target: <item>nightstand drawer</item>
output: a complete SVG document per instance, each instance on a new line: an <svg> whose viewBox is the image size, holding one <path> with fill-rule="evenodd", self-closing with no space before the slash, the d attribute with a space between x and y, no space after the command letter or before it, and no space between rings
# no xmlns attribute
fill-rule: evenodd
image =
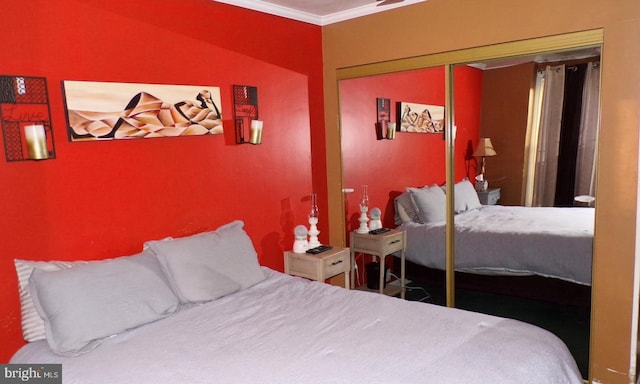
<svg viewBox="0 0 640 384"><path fill-rule="evenodd" d="M349 253L342 252L335 255L328 257L324 260L324 268L327 276L332 276L341 273L350 271L350 257Z"/></svg>
<svg viewBox="0 0 640 384"><path fill-rule="evenodd" d="M345 288L350 288L350 283L351 261L349 248L334 248L318 254L300 253L295 253L290 251L284 252L285 262L285 273L310 279L320 281L324 281L340 274L345 274Z"/></svg>
<svg viewBox="0 0 640 384"><path fill-rule="evenodd" d="M377 235L367 234L360 234L352 237L352 244L350 244L353 251L371 254L382 254L387 255L404 249L404 234L401 230L394 233L391 232Z"/></svg>

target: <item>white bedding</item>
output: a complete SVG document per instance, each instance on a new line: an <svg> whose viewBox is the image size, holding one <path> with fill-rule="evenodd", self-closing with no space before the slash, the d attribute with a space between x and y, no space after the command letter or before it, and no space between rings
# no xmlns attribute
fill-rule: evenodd
<svg viewBox="0 0 640 384"><path fill-rule="evenodd" d="M556 278L584 285L591 285L591 279L594 218L594 208L563 208L502 206L486 206L459 214L455 216L455 263L457 271L480 273L529 274ZM420 224L412 222L400 225L407 231L407 242L406 259L415 263L432 268L445 270L445 223Z"/></svg>
<svg viewBox="0 0 640 384"><path fill-rule="evenodd" d="M61 363L64 384L173 383L324 383L472 383L583 383L576 365L566 347L557 337L542 329L517 321L417 302L411 302L372 293L354 291L289 276L264 268L268 278L254 286L202 305L184 309L169 317L143 326L111 338L92 352L75 357L62 357L52 353L44 340L27 344L13 356L11 363Z"/></svg>

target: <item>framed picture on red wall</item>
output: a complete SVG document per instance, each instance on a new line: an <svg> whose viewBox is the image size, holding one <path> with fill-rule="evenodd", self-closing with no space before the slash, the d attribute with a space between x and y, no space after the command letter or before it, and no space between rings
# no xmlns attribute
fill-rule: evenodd
<svg viewBox="0 0 640 384"><path fill-rule="evenodd" d="M223 129L220 95L220 87L201 85L180 85L104 82L78 81L63 81L67 117L69 141L128 139L223 134Z"/></svg>
<svg viewBox="0 0 640 384"><path fill-rule="evenodd" d="M397 102L397 116L400 116L399 120L399 131L404 132L427 133L443 133L445 124L444 115L444 106L431 105L406 102Z"/></svg>

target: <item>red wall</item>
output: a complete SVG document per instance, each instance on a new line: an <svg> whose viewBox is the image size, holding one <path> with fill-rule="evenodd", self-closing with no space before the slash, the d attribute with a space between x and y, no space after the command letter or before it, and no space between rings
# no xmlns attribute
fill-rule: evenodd
<svg viewBox="0 0 640 384"><path fill-rule="evenodd" d="M340 81L341 128L344 184L346 188L354 188L355 192L346 196L345 210L348 225L347 232L355 230L359 227L359 206L363 193L363 185L368 185L369 208L377 207L382 210L384 227L395 228L393 199L408 187L445 183L445 140L442 134L397 133L395 140L377 140L375 130L376 114L376 97L389 98L392 104L391 121L398 122L395 104L400 101L434 105L445 105L445 90L444 67L439 67ZM454 159L456 182L468 176L475 177L475 162L465 160L470 145L474 149L479 136L482 78L482 71L462 66L455 69L455 119L457 130Z"/></svg>
<svg viewBox="0 0 640 384"><path fill-rule="evenodd" d="M255 12L207 0L125 1L80 0L40 1L4 0L2 5L3 21L0 25L0 75L42 76L47 79L57 159L38 162L31 161L7 163L0 155L0 200L2 207L0 218L0 362L5 362L22 343L17 287L13 258L43 260L54 259L71 260L115 257L139 252L143 241L170 236L182 236L213 229L235 219L243 219L263 265L283 269L282 250L291 248L293 226L306 222L308 198L314 187L321 197L321 214L326 213L322 198L327 189L323 172L313 179L311 161L323 161L322 57L320 27ZM220 86L226 135L101 142L68 142L61 85L62 80L79 80ZM258 86L260 118L265 124L262 146L233 144L231 86L237 84ZM316 154L310 152L312 140L320 145ZM320 230L327 234L326 224L320 221Z"/></svg>

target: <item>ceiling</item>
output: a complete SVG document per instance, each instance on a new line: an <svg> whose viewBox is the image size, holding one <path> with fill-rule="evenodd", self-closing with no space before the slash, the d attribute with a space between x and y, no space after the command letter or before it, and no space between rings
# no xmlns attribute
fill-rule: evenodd
<svg viewBox="0 0 640 384"><path fill-rule="evenodd" d="M318 25L325 25L396 8L426 1L428 0L213 0L220 2L292 19Z"/></svg>

